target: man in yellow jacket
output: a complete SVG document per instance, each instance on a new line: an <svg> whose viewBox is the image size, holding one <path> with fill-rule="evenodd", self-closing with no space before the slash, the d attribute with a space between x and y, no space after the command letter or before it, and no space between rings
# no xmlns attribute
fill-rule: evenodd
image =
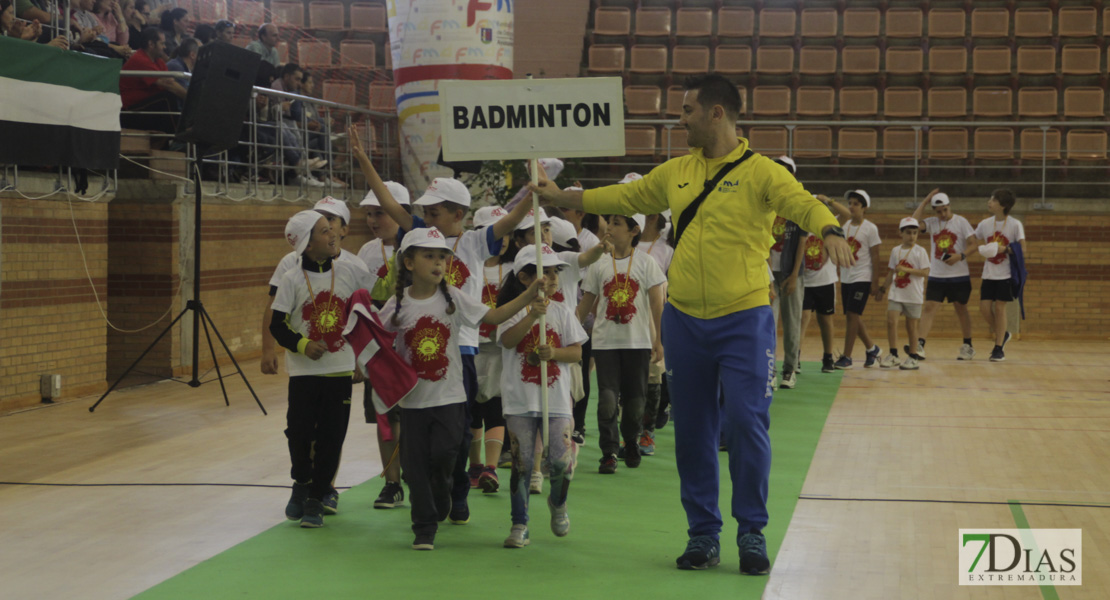
<svg viewBox="0 0 1110 600"><path fill-rule="evenodd" d="M780 165L749 150L747 140L735 136L741 98L735 85L717 74L687 79L680 125L687 129L691 153L660 165L639 181L584 191L564 191L542 177L534 188L549 203L597 214L657 214L669 209L676 218L676 249L668 275L669 302L663 313L662 330L671 388L683 391L671 400L682 500L689 524L687 550L675 561L681 569L704 569L719 563L722 520L718 504L718 432L728 448L733 492L731 508L737 523L741 573L766 574L770 566L762 530L769 521L766 506L770 465L769 414L775 369L775 326L769 302L767 261L773 241L771 227L777 214L822 237L831 260L842 267L852 264L851 251L833 214Z"/></svg>

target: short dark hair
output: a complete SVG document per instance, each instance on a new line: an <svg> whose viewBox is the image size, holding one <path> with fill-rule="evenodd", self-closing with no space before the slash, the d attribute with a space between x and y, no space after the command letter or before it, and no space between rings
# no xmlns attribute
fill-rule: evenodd
<svg viewBox="0 0 1110 600"><path fill-rule="evenodd" d="M714 105L721 105L727 115L733 119L739 118L741 107L741 99L737 87L733 82L718 74L689 76L684 82L684 90L689 91L698 90L698 102L704 110L711 110Z"/></svg>
<svg viewBox="0 0 1110 600"><path fill-rule="evenodd" d="M141 45L141 49L145 50L149 49L152 43L156 43L164 35L161 30L155 27L147 27L142 30L140 37Z"/></svg>
<svg viewBox="0 0 1110 600"><path fill-rule="evenodd" d="M198 24L194 31L194 36L200 44L204 45L212 41L216 36L216 30L211 25L205 24Z"/></svg>
<svg viewBox="0 0 1110 600"><path fill-rule="evenodd" d="M232 21L225 19L221 19L215 23L214 29L217 33L226 29L234 29L235 25Z"/></svg>
<svg viewBox="0 0 1110 600"><path fill-rule="evenodd" d="M162 13L160 25L163 30L172 31L174 22L178 21L184 18L189 13L186 9L178 7L164 12Z"/></svg>
<svg viewBox="0 0 1110 600"><path fill-rule="evenodd" d="M181 59L190 54L196 52L200 44L196 38L188 37L183 40L175 50L173 54L173 58Z"/></svg>
<svg viewBox="0 0 1110 600"><path fill-rule="evenodd" d="M302 71L301 67L296 63L289 62L283 65L280 72L280 76L284 77L287 75L293 75L298 71Z"/></svg>
<svg viewBox="0 0 1110 600"><path fill-rule="evenodd" d="M135 0L134 5L135 10L141 13L143 8L146 8L148 4L147 0Z"/></svg>
<svg viewBox="0 0 1110 600"><path fill-rule="evenodd" d="M1009 188L1000 188L992 191L992 196L1002 207L1005 215L1008 215L1016 203L1016 196Z"/></svg>

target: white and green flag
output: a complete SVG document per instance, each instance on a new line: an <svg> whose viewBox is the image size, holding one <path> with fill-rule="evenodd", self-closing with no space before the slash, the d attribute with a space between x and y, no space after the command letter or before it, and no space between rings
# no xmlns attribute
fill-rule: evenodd
<svg viewBox="0 0 1110 600"><path fill-rule="evenodd" d="M100 58L34 43L0 36L0 128L0 164L79 167L98 169L117 168L120 146L120 109L119 80L122 61Z"/></svg>

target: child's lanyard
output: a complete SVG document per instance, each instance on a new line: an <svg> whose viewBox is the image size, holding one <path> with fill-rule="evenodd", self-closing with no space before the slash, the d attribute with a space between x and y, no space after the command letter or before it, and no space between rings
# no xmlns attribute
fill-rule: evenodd
<svg viewBox="0 0 1110 600"><path fill-rule="evenodd" d="M487 277L486 276L486 269L484 266L482 270L483 276L483 289L489 286ZM498 267L499 272L498 279L499 284L503 279L502 270L503 264L499 262ZM490 302L486 304L491 307L496 307L496 298L491 296Z"/></svg>
<svg viewBox="0 0 1110 600"><path fill-rule="evenodd" d="M314 309L314 317L321 315L316 304L315 295L308 277L306 271L302 269L302 273L304 277ZM333 262L331 270L331 286L329 290L329 294L328 303L326 307L329 311L332 307L332 301L334 298L335 270L335 266Z"/></svg>
<svg viewBox="0 0 1110 600"><path fill-rule="evenodd" d="M617 259L611 253L611 257L614 274L614 279L618 287L622 287L627 289L630 288L630 274L633 263L633 259L636 249L633 247L628 257L629 262L626 271L625 278L625 282L622 284L620 280L616 262Z"/></svg>
<svg viewBox="0 0 1110 600"><path fill-rule="evenodd" d="M647 251L648 254L651 255L652 250L657 241L661 238L657 237L656 239L651 242Z"/></svg>
<svg viewBox="0 0 1110 600"><path fill-rule="evenodd" d="M863 224L862 220L861 223L856 227L855 232L854 232L849 231L848 235L847 233L847 238L850 239L856 239L854 234L858 234L859 231ZM851 220L850 219L848 222L849 226L851 222Z"/></svg>
<svg viewBox="0 0 1110 600"><path fill-rule="evenodd" d="M904 262L908 255L913 250L914 246L911 245L911 247L905 251L899 259L895 266L898 267Z"/></svg>
<svg viewBox="0 0 1110 600"><path fill-rule="evenodd" d="M385 249L385 245L384 241L383 241L380 247L383 260L383 263L388 264L389 260L386 254Z"/></svg>

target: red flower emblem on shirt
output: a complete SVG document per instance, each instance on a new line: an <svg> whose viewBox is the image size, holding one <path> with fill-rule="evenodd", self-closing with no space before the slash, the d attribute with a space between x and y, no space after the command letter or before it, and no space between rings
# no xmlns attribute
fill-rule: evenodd
<svg viewBox="0 0 1110 600"><path fill-rule="evenodd" d="M607 301L606 313L605 318L619 324L626 324L630 322L637 312L634 302L639 290L639 284L628 276L617 273L602 289Z"/></svg>
<svg viewBox="0 0 1110 600"><path fill-rule="evenodd" d="M897 269L894 281L896 287L900 289L905 288L910 284L910 275L903 269L912 269L915 267L906 260L901 260L897 265Z"/></svg>
<svg viewBox="0 0 1110 600"><path fill-rule="evenodd" d="M806 269L812 271L819 271L824 265L823 241L821 239L811 235L806 240L804 259Z"/></svg>
<svg viewBox="0 0 1110 600"><path fill-rule="evenodd" d="M862 246L860 242L856 238L852 237L848 237L847 240L848 245L852 248L853 256L853 260L859 260L859 251Z"/></svg>
<svg viewBox="0 0 1110 600"><path fill-rule="evenodd" d="M459 289L461 289L470 277L471 273L465 263L457 258L450 259L445 278L448 284Z"/></svg>
<svg viewBox="0 0 1110 600"><path fill-rule="evenodd" d="M448 326L428 315L419 318L414 327L405 333L404 342L410 353L411 363L419 378L430 381L439 381L446 376L449 365L447 350L451 334L451 330Z"/></svg>
<svg viewBox="0 0 1110 600"><path fill-rule="evenodd" d="M565 302L565 297L561 289L556 292L556 293L551 296L551 300L558 302Z"/></svg>
<svg viewBox="0 0 1110 600"><path fill-rule="evenodd" d="M324 342L329 352L336 352L342 349L346 343L342 335L343 330L346 324L346 301L328 291L321 291L316 296L303 304L301 315L303 321L308 325L308 340Z"/></svg>
<svg viewBox="0 0 1110 600"><path fill-rule="evenodd" d="M986 260L993 264L1000 264L1006 260L1007 256L1007 250L1009 242L1008 238L1000 231L995 231L991 238L987 240L987 243L996 242L998 243L998 255Z"/></svg>
<svg viewBox="0 0 1110 600"><path fill-rule="evenodd" d="M481 297L482 303L491 308L496 308L497 298L499 291L497 284L488 283L482 288ZM479 327L479 334L481 338L492 339L497 328L497 325L481 323Z"/></svg>
<svg viewBox="0 0 1110 600"><path fill-rule="evenodd" d="M933 236L934 252L935 258L942 259L944 254L949 253L954 253L957 240L956 234L945 229L939 232Z"/></svg>
<svg viewBox="0 0 1110 600"><path fill-rule="evenodd" d="M773 223L771 231L774 239L774 244L771 249L776 252L781 252L783 247L783 239L786 227L786 219L777 215Z"/></svg>
<svg viewBox="0 0 1110 600"><path fill-rule="evenodd" d="M522 380L526 383L540 385L540 366L528 364L527 357L534 352L537 345L538 329L538 324L532 327L516 348L520 360ZM547 368L547 384L550 388L560 377L561 371L556 361L549 361ZM561 339L557 332L547 328L547 345L556 348L561 348Z"/></svg>

